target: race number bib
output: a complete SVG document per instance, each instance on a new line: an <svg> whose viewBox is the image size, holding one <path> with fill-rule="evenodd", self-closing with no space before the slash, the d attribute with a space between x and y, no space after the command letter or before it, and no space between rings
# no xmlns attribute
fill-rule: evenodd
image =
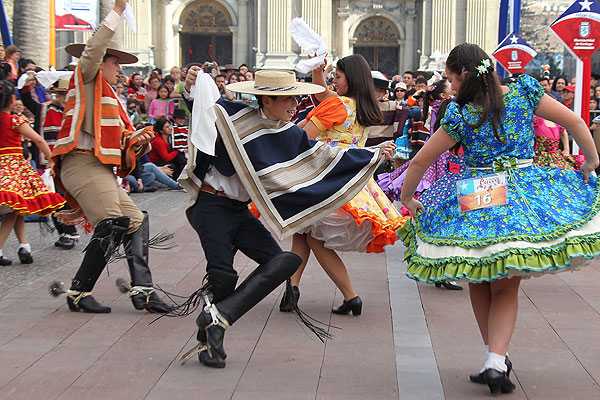
<svg viewBox="0 0 600 400"><path fill-rule="evenodd" d="M464 179L457 182L457 190L459 205L461 212L466 212L484 208L502 206L507 204L507 175L504 173L500 173L476 178Z"/></svg>

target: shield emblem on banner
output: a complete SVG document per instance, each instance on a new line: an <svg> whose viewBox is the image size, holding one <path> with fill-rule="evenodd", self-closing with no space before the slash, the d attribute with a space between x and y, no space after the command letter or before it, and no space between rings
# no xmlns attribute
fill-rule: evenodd
<svg viewBox="0 0 600 400"><path fill-rule="evenodd" d="M590 35L591 31L590 22L585 21L580 23L580 27L579 32L580 36L585 38L586 37Z"/></svg>
<svg viewBox="0 0 600 400"><path fill-rule="evenodd" d="M518 59L518 54L517 50L512 50L511 55L511 60L513 61L517 61Z"/></svg>

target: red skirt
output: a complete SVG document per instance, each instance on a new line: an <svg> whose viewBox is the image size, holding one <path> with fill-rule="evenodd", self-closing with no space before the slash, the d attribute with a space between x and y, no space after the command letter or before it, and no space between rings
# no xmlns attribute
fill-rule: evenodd
<svg viewBox="0 0 600 400"><path fill-rule="evenodd" d="M29 215L34 214L46 216L63 207L65 200L60 194L50 192L40 177L27 160L24 159L20 148L1 148L0 153L0 213L15 212L21 215Z"/></svg>

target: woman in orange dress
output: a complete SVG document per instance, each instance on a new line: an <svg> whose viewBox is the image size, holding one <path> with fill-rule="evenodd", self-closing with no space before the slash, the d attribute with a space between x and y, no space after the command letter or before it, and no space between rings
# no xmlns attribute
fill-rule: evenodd
<svg viewBox="0 0 600 400"><path fill-rule="evenodd" d="M47 160L51 160L50 150L44 139L33 130L24 116L10 114L15 100L15 89L13 84L7 81L0 81L0 213L3 217L0 227L0 266L12 265L12 261L3 257L2 249L10 233L14 229L19 242L18 256L22 264L29 264L33 262L30 245L27 243L25 235L24 216L34 214L45 216L50 214L64 205L65 201L59 194L49 192L42 180L23 155L22 137L29 139L43 152ZM47 167L52 168L52 160Z"/></svg>
<svg viewBox="0 0 600 400"><path fill-rule="evenodd" d="M299 285L301 277L311 252L315 255L321 266L343 294L344 298L342 305L332 311L337 314L347 314L360 315L362 311L362 301L354 289L346 267L335 251L383 252L384 246L393 244L397 239L396 231L403 226L407 218L401 216L372 178L367 185L354 199L327 217L306 229L303 233L294 235L292 247L292 251L300 256L303 262L296 273L292 277L280 306L280 311L291 311L299 296ZM352 147L364 147L367 137L365 127L380 123L382 116L375 98L375 93L369 65L361 55L353 55L340 59L337 64L336 76L334 81L336 92L328 90L315 96L320 104L312 110L300 125L311 138L324 142L331 146ZM313 82L325 86L325 81L322 68L313 71Z"/></svg>

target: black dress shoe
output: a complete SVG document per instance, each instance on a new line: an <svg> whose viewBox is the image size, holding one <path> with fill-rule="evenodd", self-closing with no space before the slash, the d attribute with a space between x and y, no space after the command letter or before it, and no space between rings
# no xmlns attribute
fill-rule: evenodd
<svg viewBox="0 0 600 400"><path fill-rule="evenodd" d="M297 304L300 296L300 292L298 286L292 286L286 285L286 290L282 298L279 308L280 312L292 312ZM288 289L291 287L291 291Z"/></svg>
<svg viewBox="0 0 600 400"><path fill-rule="evenodd" d="M0 266L8 266L12 265L12 260L5 258L2 256L0 256Z"/></svg>
<svg viewBox="0 0 600 400"><path fill-rule="evenodd" d="M484 384L486 383L484 377L484 371L477 374L473 374L469 376L470 381L477 384ZM506 374L507 378L510 378L510 374L513 368L512 362L510 360L508 356L506 356L505 361L506 367L507 365L507 370Z"/></svg>
<svg viewBox="0 0 600 400"><path fill-rule="evenodd" d="M67 250L73 249L74 248L76 243L76 239L64 236L60 236L58 240L54 243L55 247L61 248Z"/></svg>
<svg viewBox="0 0 600 400"><path fill-rule="evenodd" d="M488 386L490 390L491 394L496 394L500 393L506 394L511 393L515 390L515 385L509 379L506 372L499 371L489 368L491 369L486 369L483 373L483 377L485 382Z"/></svg>
<svg viewBox="0 0 600 400"><path fill-rule="evenodd" d="M348 315L351 311L354 316L360 316L362 312L362 301L360 297L356 295L356 297L347 301L346 300L337 308L332 310L333 314L343 315Z"/></svg>
<svg viewBox="0 0 600 400"><path fill-rule="evenodd" d="M24 248L19 248L17 254L21 264L32 264L33 262L33 258L30 252L28 251Z"/></svg>
<svg viewBox="0 0 600 400"><path fill-rule="evenodd" d="M457 291L463 290L463 287L462 287L458 285L455 282L451 281L444 281L440 282L436 282L435 285L438 288L443 287L448 290L459 290Z"/></svg>
<svg viewBox="0 0 600 400"><path fill-rule="evenodd" d="M103 305L96 301L94 297L90 295L84 296L78 299L78 296L67 295L67 302L69 309L73 312L98 313L111 313L111 308Z"/></svg>

